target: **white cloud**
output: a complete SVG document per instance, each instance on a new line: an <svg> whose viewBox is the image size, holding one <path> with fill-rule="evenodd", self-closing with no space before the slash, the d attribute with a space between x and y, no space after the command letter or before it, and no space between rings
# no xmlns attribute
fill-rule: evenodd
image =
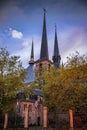
<svg viewBox="0 0 87 130"><path fill-rule="evenodd" d="M24 67L26 68L28 65L30 58L31 53L32 41L32 36L28 36L30 37L27 37L24 39L23 40L22 44L21 42L22 46L20 50L16 50L15 53L11 54L13 55L21 56L20 57L20 58ZM40 45L41 47L40 43L41 45L41 40L39 36L33 36L34 38L33 37L34 49L34 59L35 61L39 59L40 53Z"/></svg>
<svg viewBox="0 0 87 130"><path fill-rule="evenodd" d="M26 48L29 46L29 41L25 40L24 41L22 44L23 47Z"/></svg>
<svg viewBox="0 0 87 130"><path fill-rule="evenodd" d="M20 31L10 29L11 34L12 38L18 39L22 39L23 35L22 32L18 32Z"/></svg>
<svg viewBox="0 0 87 130"><path fill-rule="evenodd" d="M68 29L62 32L58 32L58 41L59 47L61 58L61 63L64 62L64 64L67 60L67 58L66 57L75 52L76 51L77 51L81 54L86 54L87 56L87 48L86 50L87 46L86 42L87 40L86 34L84 30L84 29L73 28L71 29L72 28ZM30 58L31 50L32 40L32 36L30 36L25 38L24 37L22 44L22 48L20 50L16 50L15 54L20 56L24 67L26 68L28 65ZM40 54L41 42L41 37L40 37L36 35L37 36L33 36L34 50L35 61L39 59ZM52 60L54 45L54 38L53 34L48 37L48 42L49 56L50 60Z"/></svg>
<svg viewBox="0 0 87 130"><path fill-rule="evenodd" d="M61 51L62 58L65 63L67 60L67 58L65 57L69 56L77 51L82 55L84 54L87 55L87 48L86 50L87 46L87 42L86 44L87 39L85 30L83 29L85 28L75 28L77 29L73 29L71 30L70 28L70 32L69 35L66 31L65 35L68 34L66 38L61 40L60 42L62 42Z"/></svg>

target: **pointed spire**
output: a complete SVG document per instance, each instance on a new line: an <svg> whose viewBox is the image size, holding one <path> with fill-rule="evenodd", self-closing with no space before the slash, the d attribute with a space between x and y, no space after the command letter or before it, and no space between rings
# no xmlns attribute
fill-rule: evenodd
<svg viewBox="0 0 87 130"><path fill-rule="evenodd" d="M43 26L42 39L41 46L40 59L49 59L48 48L47 37L46 24L46 10L44 8L44 15Z"/></svg>
<svg viewBox="0 0 87 130"><path fill-rule="evenodd" d="M31 54L29 64L34 64L34 49L33 45L33 41L32 39L32 43Z"/></svg>
<svg viewBox="0 0 87 130"><path fill-rule="evenodd" d="M60 62L61 58L59 52L58 42L57 35L56 24L55 27L55 33L54 46L54 52L52 60L53 59L54 66L57 68L61 67L60 66Z"/></svg>

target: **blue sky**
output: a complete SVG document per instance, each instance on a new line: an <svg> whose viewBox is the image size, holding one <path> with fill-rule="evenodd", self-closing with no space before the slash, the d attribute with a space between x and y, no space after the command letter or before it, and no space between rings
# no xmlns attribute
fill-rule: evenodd
<svg viewBox="0 0 87 130"><path fill-rule="evenodd" d="M52 59L54 42L54 39L55 23L57 27L58 40L61 58L61 61L66 62L66 57L73 53L74 52L79 50L80 54L85 54L87 57L87 1L85 0L0 0L0 47L6 47L8 51L9 51L11 55L16 55L20 56L24 67L27 67L30 56L32 39L33 39L34 45L34 50L35 60L39 59L40 54L41 40L42 35L43 17L43 8L46 8L47 12L46 15L47 33L49 50L50 60Z"/></svg>

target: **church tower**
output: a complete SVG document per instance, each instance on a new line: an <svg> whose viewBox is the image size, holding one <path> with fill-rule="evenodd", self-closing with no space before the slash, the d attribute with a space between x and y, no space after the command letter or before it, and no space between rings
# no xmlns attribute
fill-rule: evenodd
<svg viewBox="0 0 87 130"><path fill-rule="evenodd" d="M56 24L55 27L55 33L54 46L54 51L52 59L53 61L54 67L59 68L60 66L60 61L61 59L59 51L58 42L57 35Z"/></svg>
<svg viewBox="0 0 87 130"><path fill-rule="evenodd" d="M46 11L44 8L44 13L43 26L42 37L41 46L40 55L40 59L35 62L36 66L36 72L35 70L36 76L36 77L42 74L41 73L43 71L49 71L49 70L52 65L52 63L49 59L48 45L47 35L46 24ZM39 71L40 73L38 73Z"/></svg>
<svg viewBox="0 0 87 130"><path fill-rule="evenodd" d="M59 51L58 43L57 34L57 30L55 25L55 30L54 45L54 49L53 56L52 58L53 62L50 60L49 59L48 44L47 34L46 25L46 10L44 9L43 25L42 36L41 42L40 57L38 60L34 61L34 48L33 41L32 39L31 53L30 58L29 65L26 69L27 73L27 77L25 82L28 83L34 81L34 80L40 78L38 77L42 78L43 77L43 73L50 70L51 67L59 68L60 67L60 63L61 57Z"/></svg>

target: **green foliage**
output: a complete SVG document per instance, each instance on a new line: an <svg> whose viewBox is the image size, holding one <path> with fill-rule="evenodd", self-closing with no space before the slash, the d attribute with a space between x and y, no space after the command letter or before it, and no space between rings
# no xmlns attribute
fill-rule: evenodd
<svg viewBox="0 0 87 130"><path fill-rule="evenodd" d="M7 50L3 48L0 48L0 111L5 112L9 111L13 106L13 104L16 98L18 91L20 91L25 85L23 81L26 75L26 74L23 67L22 66L21 61L20 63L19 57L15 56L10 56Z"/></svg>
<svg viewBox="0 0 87 130"><path fill-rule="evenodd" d="M77 51L75 54L70 57L68 57L67 64L66 62L65 67L61 67L60 69L56 69L54 68L49 71L51 72L46 73L45 76L44 94L45 95L44 99L44 103L50 108L55 107L55 108L59 106L60 107L66 110L69 110L67 109L71 108L75 110L80 108L85 107L87 106L87 58L83 55L82 57Z"/></svg>
<svg viewBox="0 0 87 130"><path fill-rule="evenodd" d="M31 82L33 83L27 84L26 85L22 90L22 91L25 96L25 97L29 97L32 96L34 91L37 87L35 82Z"/></svg>

